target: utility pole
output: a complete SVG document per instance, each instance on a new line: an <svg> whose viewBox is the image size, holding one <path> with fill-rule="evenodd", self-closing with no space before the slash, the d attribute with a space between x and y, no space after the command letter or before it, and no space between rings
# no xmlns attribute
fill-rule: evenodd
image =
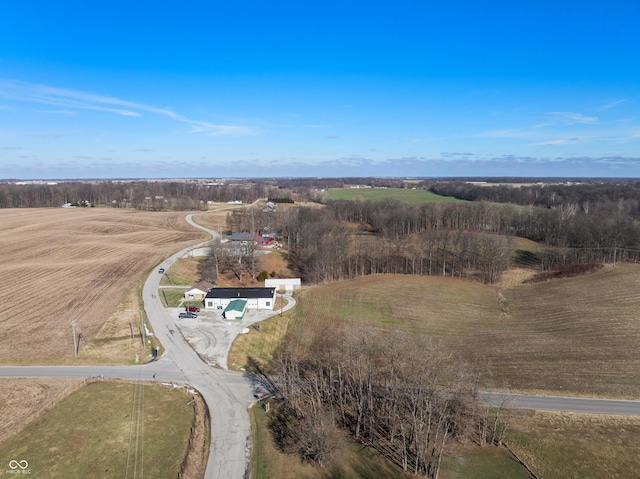
<svg viewBox="0 0 640 479"><path fill-rule="evenodd" d="M78 356L78 348L76 335L75 328L76 324L76 320L72 320L71 323L73 333L74 345L74 354L77 359Z"/></svg>
<svg viewBox="0 0 640 479"><path fill-rule="evenodd" d="M145 342L145 337L144 333L145 325L144 320L141 313L141 326L140 328L141 340L143 351L146 347Z"/></svg>
<svg viewBox="0 0 640 479"><path fill-rule="evenodd" d="M130 314L130 319L129 323L130 327L130 335L132 342L134 338L133 326L132 323L132 315L133 311L131 305L129 310Z"/></svg>

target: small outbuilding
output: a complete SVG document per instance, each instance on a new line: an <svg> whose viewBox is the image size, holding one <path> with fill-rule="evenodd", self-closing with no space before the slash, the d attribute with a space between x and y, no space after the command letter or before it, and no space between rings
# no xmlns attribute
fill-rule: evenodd
<svg viewBox="0 0 640 479"><path fill-rule="evenodd" d="M214 285L206 281L201 281L187 290L184 294L184 300L189 301L203 301L210 289L214 288Z"/></svg>
<svg viewBox="0 0 640 479"><path fill-rule="evenodd" d="M242 320L246 312L247 308L247 301L242 299L237 299L229 302L223 313L224 318L228 320Z"/></svg>
<svg viewBox="0 0 640 479"><path fill-rule="evenodd" d="M292 292L300 289L301 285L301 278L270 278L265 280L265 287L269 287L276 288L277 291L281 291Z"/></svg>

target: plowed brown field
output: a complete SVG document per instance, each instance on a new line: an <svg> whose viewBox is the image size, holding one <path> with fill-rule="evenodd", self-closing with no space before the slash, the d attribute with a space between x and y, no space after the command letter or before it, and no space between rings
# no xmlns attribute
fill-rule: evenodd
<svg viewBox="0 0 640 479"><path fill-rule="evenodd" d="M0 364L55 364L105 362L105 357L95 353L94 339L99 336L104 341L104 335L98 333L135 285L159 262L176 251L205 237L185 222L185 212L144 212L132 210L87 208L69 209L0 209ZM72 329L70 324L73 319L77 322L76 331L81 334L81 348L91 347L95 354L80 354L79 359L74 358Z"/></svg>

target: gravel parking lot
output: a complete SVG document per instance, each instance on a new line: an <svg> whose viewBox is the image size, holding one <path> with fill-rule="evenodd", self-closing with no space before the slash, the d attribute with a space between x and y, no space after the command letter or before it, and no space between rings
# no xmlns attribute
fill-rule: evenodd
<svg viewBox="0 0 640 479"><path fill-rule="evenodd" d="M178 318L179 313L184 312L184 308L169 308L174 318L176 328L172 334L182 334L192 347L204 361L213 366L228 369L227 363L229 350L237 335L248 332L252 325L275 315L279 314L280 310L248 310L241 321L231 320L225 320L222 316L222 310L216 309L202 309L197 314L197 319L184 319ZM284 294L283 298L287 300L287 305L283 308L283 312L294 306L296 301L290 296Z"/></svg>

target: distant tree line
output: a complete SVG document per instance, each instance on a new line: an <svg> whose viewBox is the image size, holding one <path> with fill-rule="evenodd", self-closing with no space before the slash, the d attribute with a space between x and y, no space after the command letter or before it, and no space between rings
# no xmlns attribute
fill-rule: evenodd
<svg viewBox="0 0 640 479"><path fill-rule="evenodd" d="M229 231L274 234L280 234L292 268L306 281L314 283L329 282L377 273L435 274L479 279L486 282L495 282L510 263L513 238L524 237L542 246L534 251L517 251L516 259L520 264L549 269L572 263L640 261L640 182L629 180L617 183L612 180L577 184L560 183L480 186L466 182L428 180L407 182L399 179L352 178L304 179L267 179L220 183L203 181L125 181L61 182L57 184L0 184L0 208L54 207L69 203L158 211L173 210L206 210L208 202L240 201L246 204L261 198L270 198L314 201L326 207L293 207L281 203L276 209L247 208L229 213L226 225ZM431 203L411 206L394 201L324 200L320 192L324 188L344 186L348 184L363 184L374 186L425 188L439 194L470 200L466 203Z"/></svg>
<svg viewBox="0 0 640 479"><path fill-rule="evenodd" d="M329 283L371 274L386 273L455 276L490 283L497 281L512 262L515 237L527 238L537 243L538 247L516 251L515 259L519 265L548 270L575 263L640 261L640 224L632 213L632 202L594 202L578 208L573 202L551 208L486 202L406 204L390 200L378 202L355 200L331 200L325 202L325 207L278 207L273 211L255 207L234 210L227 215L228 231L260 232L271 235L278 233L292 270L308 283Z"/></svg>
<svg viewBox="0 0 640 479"><path fill-rule="evenodd" d="M476 202L483 201L514 204L547 208L573 207L584 210L587 214L591 210L596 210L600 208L610 209L614 207L621 207L636 218L640 217L640 181L634 180L628 180L619 184L609 182L584 184L550 183L523 184L519 185L491 184L483 186L478 184L459 181L423 183L429 190L437 194Z"/></svg>
<svg viewBox="0 0 640 479"><path fill-rule="evenodd" d="M131 208L154 211L177 210L204 210L208 201L217 202L240 201L244 203L250 203L260 198L271 196L283 196L289 192L264 182L243 181L231 184L215 184L192 181L166 181L138 180L134 181L86 181L32 184L0 183L0 208L26 208L57 207L63 204L85 201L93 205L121 208Z"/></svg>

